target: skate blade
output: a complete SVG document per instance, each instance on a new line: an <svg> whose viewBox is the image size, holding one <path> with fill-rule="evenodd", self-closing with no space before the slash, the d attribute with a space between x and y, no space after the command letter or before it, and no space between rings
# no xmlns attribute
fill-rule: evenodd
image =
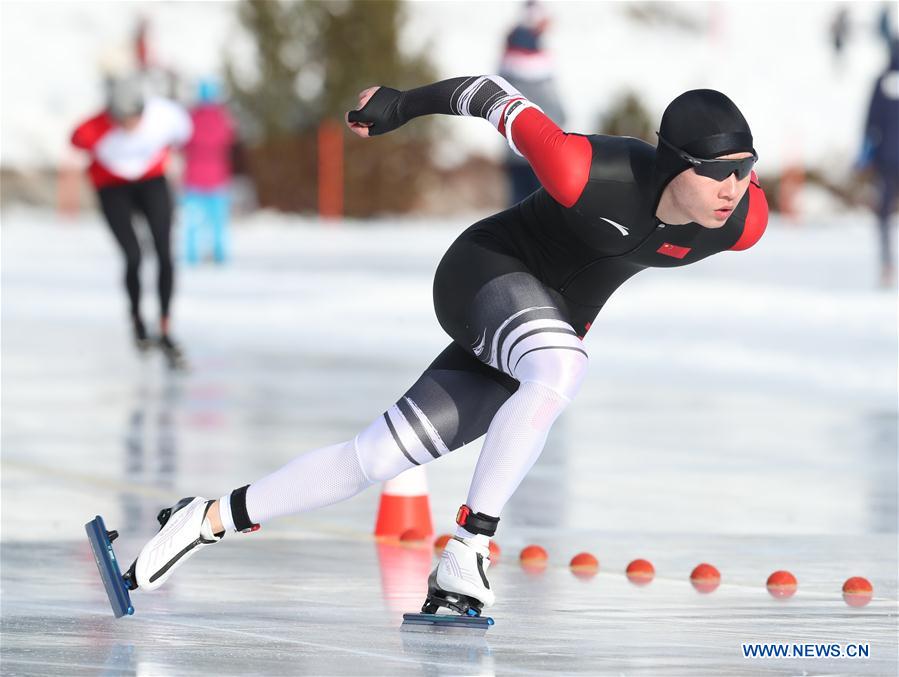
<svg viewBox="0 0 899 677"><path fill-rule="evenodd" d="M480 616L467 616L444 614L407 613L403 615L403 620L400 631L410 632L458 633L483 635L494 623L493 618Z"/></svg>
<svg viewBox="0 0 899 677"><path fill-rule="evenodd" d="M123 578L104 523L102 517L98 515L95 519L85 524L85 529L93 552L97 567L115 617L119 618L125 615L132 615L134 611L126 584Z"/></svg>

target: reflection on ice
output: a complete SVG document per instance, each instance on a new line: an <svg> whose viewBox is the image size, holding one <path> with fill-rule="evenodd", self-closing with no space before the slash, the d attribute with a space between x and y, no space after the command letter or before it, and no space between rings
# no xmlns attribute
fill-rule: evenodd
<svg viewBox="0 0 899 677"><path fill-rule="evenodd" d="M430 677L442 677L452 675L469 675L473 677L494 677L496 670L494 658L487 639L482 636L462 635L449 632L443 633L415 633L405 632L401 634L403 654L420 662L422 669L421 674Z"/></svg>

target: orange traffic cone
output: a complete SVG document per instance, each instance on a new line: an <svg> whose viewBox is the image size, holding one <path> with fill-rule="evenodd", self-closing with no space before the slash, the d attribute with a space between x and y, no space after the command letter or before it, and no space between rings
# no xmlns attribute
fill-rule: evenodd
<svg viewBox="0 0 899 677"><path fill-rule="evenodd" d="M376 537L398 538L406 532L412 530L416 531L419 539L429 538L433 533L425 470L423 466L416 466L402 473L395 478L384 483L375 530Z"/></svg>

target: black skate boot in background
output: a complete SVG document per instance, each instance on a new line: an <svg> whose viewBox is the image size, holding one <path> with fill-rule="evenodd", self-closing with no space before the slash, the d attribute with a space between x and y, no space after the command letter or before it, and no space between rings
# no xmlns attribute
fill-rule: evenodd
<svg viewBox="0 0 899 677"><path fill-rule="evenodd" d="M157 343L163 354L170 369L175 370L186 370L188 367L188 363L184 354L180 347L167 335L162 335Z"/></svg>

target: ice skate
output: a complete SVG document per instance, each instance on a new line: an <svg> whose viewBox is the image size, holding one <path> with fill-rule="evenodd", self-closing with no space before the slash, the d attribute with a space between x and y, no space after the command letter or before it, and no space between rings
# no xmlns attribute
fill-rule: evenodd
<svg viewBox="0 0 899 677"><path fill-rule="evenodd" d="M152 345L152 341L149 337L146 329L140 317L134 316L132 318L135 345L140 352L146 352Z"/></svg>
<svg viewBox="0 0 899 677"><path fill-rule="evenodd" d="M121 573L112 543L118 536L118 532L107 530L102 517L98 515L85 526L101 579L107 594L113 613L117 618L135 613L129 593L139 587L145 590L153 590L161 586L180 565L203 547L221 540L224 533L214 534L206 515L213 501L198 497L183 498L174 506L161 510L157 516L161 529L145 546L125 574Z"/></svg>
<svg viewBox="0 0 899 677"><path fill-rule="evenodd" d="M187 369L188 365L185 355L179 346L167 335L160 336L158 344L163 354L170 369L177 370Z"/></svg>
<svg viewBox="0 0 899 677"><path fill-rule="evenodd" d="M495 594L490 588L486 573L490 563L488 546L476 546L473 539L464 539L457 536L447 542L437 566L429 578L429 588L428 597L422 609L422 613L435 613L439 607L445 606L463 615L475 616L480 614L483 608L492 606L495 601Z"/></svg>
<svg viewBox="0 0 899 677"><path fill-rule="evenodd" d="M137 558L123 578L129 583L132 589L154 590L162 585L176 569L205 546L218 542L224 534L213 534L210 524L206 517L207 512L214 501L199 497L191 497L180 500L174 507L161 510L157 518L161 526L160 530L143 548Z"/></svg>
<svg viewBox="0 0 899 677"><path fill-rule="evenodd" d="M490 564L489 547L476 545L473 539L464 539L457 536L447 542L437 566L429 577L427 597L420 614L405 614L403 624L403 630L430 630L442 628L466 628L481 631L488 629L494 622L492 618L481 617L482 610L495 604L495 596L486 577L486 572ZM441 607L445 607L460 615L437 613Z"/></svg>

